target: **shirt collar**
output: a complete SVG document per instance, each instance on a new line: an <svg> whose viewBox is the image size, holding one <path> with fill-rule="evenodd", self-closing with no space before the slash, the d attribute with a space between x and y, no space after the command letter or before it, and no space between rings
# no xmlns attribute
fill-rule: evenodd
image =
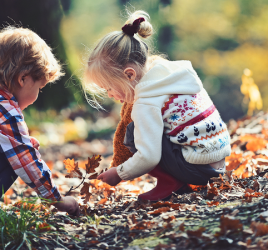
<svg viewBox="0 0 268 250"><path fill-rule="evenodd" d="M1 95L8 100L12 100L12 101L16 102L17 106L18 104L18 103L14 95L5 87L1 86L0 89L0 95Z"/></svg>

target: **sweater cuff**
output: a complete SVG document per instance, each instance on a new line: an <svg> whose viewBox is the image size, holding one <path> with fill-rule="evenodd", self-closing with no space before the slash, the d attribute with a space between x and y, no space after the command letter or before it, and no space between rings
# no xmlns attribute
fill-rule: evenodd
<svg viewBox="0 0 268 250"><path fill-rule="evenodd" d="M122 180L127 180L134 179L128 174L127 174L124 168L123 164L120 164L120 165L116 167L117 172L119 176Z"/></svg>

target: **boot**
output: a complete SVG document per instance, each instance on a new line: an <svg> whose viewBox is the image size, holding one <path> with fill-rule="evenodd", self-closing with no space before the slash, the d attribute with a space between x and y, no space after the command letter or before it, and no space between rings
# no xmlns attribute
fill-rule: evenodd
<svg viewBox="0 0 268 250"><path fill-rule="evenodd" d="M157 185L151 190L150 191L145 193L138 196L138 199L147 200L152 201L167 200L171 197L172 193L174 192L178 194L184 194L186 190L187 184L183 183L176 179L172 176L164 171L162 169L158 164L153 170L148 173L149 174L154 177L157 178Z"/></svg>

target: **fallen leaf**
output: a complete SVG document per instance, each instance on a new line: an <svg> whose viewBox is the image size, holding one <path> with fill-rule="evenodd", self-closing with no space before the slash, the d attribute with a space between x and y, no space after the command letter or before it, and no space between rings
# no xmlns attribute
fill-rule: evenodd
<svg viewBox="0 0 268 250"><path fill-rule="evenodd" d="M83 197L82 198L85 205L89 200L91 196L92 195L89 191L90 184L86 182L85 181L80 191L80 194L81 196L86 195Z"/></svg>
<svg viewBox="0 0 268 250"><path fill-rule="evenodd" d="M268 142L268 141L262 138L256 138L252 140L246 144L247 151L248 150L255 152L262 149L266 148L266 146Z"/></svg>
<svg viewBox="0 0 268 250"><path fill-rule="evenodd" d="M241 154L237 154L234 152L232 152L231 155L225 158L227 164L226 169L227 170L229 171L237 168L241 163L242 161L243 163L243 155Z"/></svg>
<svg viewBox="0 0 268 250"><path fill-rule="evenodd" d="M253 221L250 226L250 227L253 231L257 237L260 236L262 236L268 234L268 224L263 223L259 222L257 222Z"/></svg>
<svg viewBox="0 0 268 250"><path fill-rule="evenodd" d="M40 232L44 232L49 231L51 230L50 225L44 222L38 225L38 229Z"/></svg>
<svg viewBox="0 0 268 250"><path fill-rule="evenodd" d="M186 232L189 237L196 237L200 238L201 237L203 232L207 230L203 227L198 228L200 229L194 230L187 230Z"/></svg>
<svg viewBox="0 0 268 250"><path fill-rule="evenodd" d="M220 229L221 229L219 233L217 234L221 235L225 235L226 234L228 230L237 231L241 231L243 228L243 226L238 219L234 219L233 217L226 215L221 215L220 222Z"/></svg>
<svg viewBox="0 0 268 250"><path fill-rule="evenodd" d="M128 222L130 225L138 223L137 222L137 220L135 214L132 214L127 216Z"/></svg>
<svg viewBox="0 0 268 250"><path fill-rule="evenodd" d="M96 172L95 169L96 168L98 167L100 163L98 162L101 161L101 156L99 155L94 155L90 158L89 156L88 158L88 162L89 163L85 164L86 168L86 172L87 174L91 174Z"/></svg>
<svg viewBox="0 0 268 250"><path fill-rule="evenodd" d="M74 160L75 159L69 159L69 158L63 161L63 162L65 166L65 169L66 167L68 173L70 173L76 168L76 164Z"/></svg>
<svg viewBox="0 0 268 250"><path fill-rule="evenodd" d="M217 201L210 201L212 202L207 202L208 206L210 207L215 205L216 206L220 205L219 204L219 202Z"/></svg>
<svg viewBox="0 0 268 250"><path fill-rule="evenodd" d="M99 237L98 232L94 231L96 230L90 229L89 229L85 235L85 237L98 237L98 235ZM99 241L95 242L98 243L98 242ZM93 243L94 242L90 243L93 244Z"/></svg>
<svg viewBox="0 0 268 250"><path fill-rule="evenodd" d="M159 208L153 211L147 213L150 214L151 214L155 215L160 214L171 210L170 209L169 207L162 207L160 208Z"/></svg>
<svg viewBox="0 0 268 250"><path fill-rule="evenodd" d="M150 229L157 225L155 222L153 222L144 220L131 227L130 230L136 230L134 229L139 230Z"/></svg>
<svg viewBox="0 0 268 250"><path fill-rule="evenodd" d="M80 171L78 167L78 163L79 162L75 163L73 158L72 160L68 159L66 160L64 160L63 163L64 163L67 170L67 172L68 172L70 173L65 176L67 178L77 178L82 179L83 175L81 171Z"/></svg>
<svg viewBox="0 0 268 250"><path fill-rule="evenodd" d="M217 188L215 188L217 187L209 183L207 185L207 195L205 197L208 199L212 200L214 197L219 195L219 192Z"/></svg>
<svg viewBox="0 0 268 250"><path fill-rule="evenodd" d="M104 198L100 200L97 204L100 204L98 205L106 203L108 200L107 198Z"/></svg>

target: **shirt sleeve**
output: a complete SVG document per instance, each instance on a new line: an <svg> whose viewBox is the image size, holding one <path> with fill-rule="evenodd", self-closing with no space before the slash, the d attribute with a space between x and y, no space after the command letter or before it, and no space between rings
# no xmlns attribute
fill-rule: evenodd
<svg viewBox="0 0 268 250"><path fill-rule="evenodd" d="M124 180L132 179L140 176L152 170L159 162L161 158L162 148L162 143L163 129L164 127L160 108L150 105L138 104L133 106L132 114L132 118L134 122L134 140L137 151L134 155L122 164L117 167L117 172L120 178Z"/></svg>
<svg viewBox="0 0 268 250"><path fill-rule="evenodd" d="M0 124L0 153L4 153L11 166L14 170L17 175L20 176L23 181L36 191L37 194L43 198L53 200L53 201L60 200L61 196L51 177L51 172L47 165L41 158L41 156L38 150L34 148L31 142L27 126L22 116L18 114L14 116L10 114L5 114L6 120Z"/></svg>

